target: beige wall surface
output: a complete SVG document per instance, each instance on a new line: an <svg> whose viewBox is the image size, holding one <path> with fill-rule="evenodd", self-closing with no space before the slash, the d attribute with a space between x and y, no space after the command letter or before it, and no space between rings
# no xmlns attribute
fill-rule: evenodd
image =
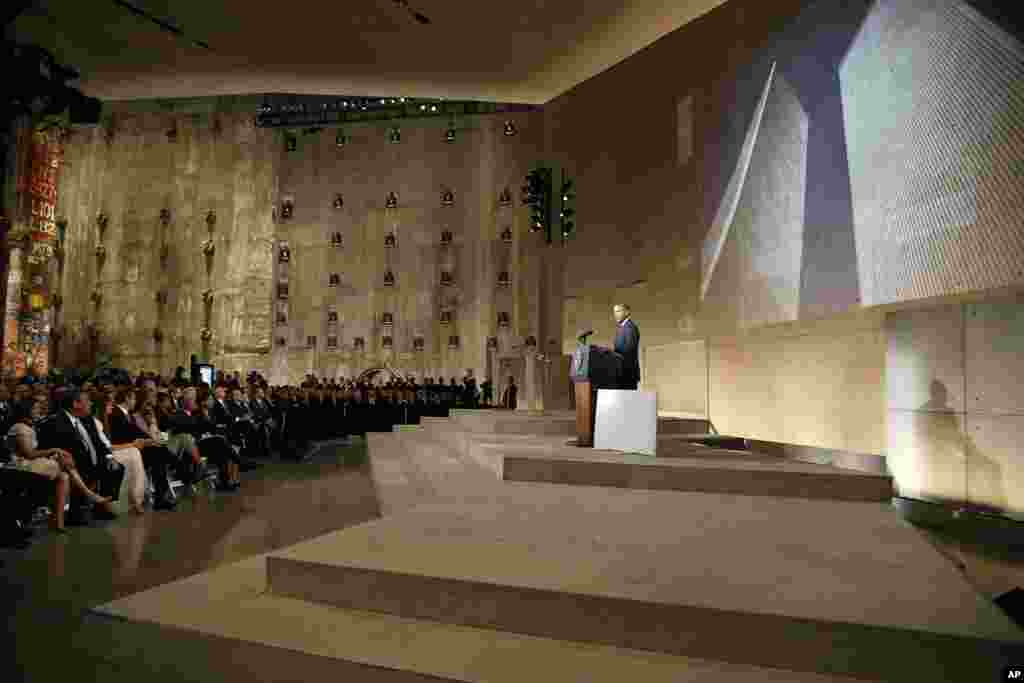
<svg viewBox="0 0 1024 683"><path fill-rule="evenodd" d="M270 315L269 300L272 233L271 209L275 198L277 145L271 132L252 128L250 114L237 112L171 113L151 110L116 112L101 127L75 130L66 148L67 163L60 182L58 214L68 219L62 290L65 301L59 323L64 329L58 364L90 363L89 327L99 327L99 348L111 351L119 364L132 369L146 368L167 371L188 363L190 354L201 351L201 332L206 322L203 291L212 291L211 328L216 330L210 351L219 359L266 356L269 349ZM207 263L201 244L212 238L215 251ZM96 218L101 211L110 219L102 236ZM217 217L211 231L206 219L211 210ZM157 292L166 292L166 303L157 304ZM160 211L170 211L165 225ZM257 360L251 367L264 369Z"/></svg>
<svg viewBox="0 0 1024 683"><path fill-rule="evenodd" d="M986 301L948 305L887 314L886 321L889 386L887 459L902 495L942 502L964 503L984 509L1024 517L1024 496L1021 492L1024 481L1024 465L1019 446L1024 436L1024 389L1019 381L1024 374L1024 295L993 297Z"/></svg>
<svg viewBox="0 0 1024 683"><path fill-rule="evenodd" d="M294 217L278 224L277 239L291 251L289 264L276 264L276 277L289 280L289 300L277 304L287 310L288 322L275 329L275 337L285 337L288 347L274 346L271 377L293 381L305 374L352 376L369 367L388 365L402 372L460 377L471 367L479 378L487 374L486 337L499 337L499 355L521 345L523 336L539 336L542 325L539 295L547 250L539 236L528 232L518 193L524 175L538 159L542 142L542 120L534 115L516 114L517 136L503 136L504 116L469 117L455 122L456 140L447 144L444 139L449 120L400 121L401 143L388 143L388 131L396 122L370 123L346 126L349 143L337 148L333 133L299 137L297 151L282 155L280 195L295 202ZM513 281L509 288L497 287L498 273L509 270ZM497 313L508 312L512 327L498 330ZM499 194L507 187L514 199L510 207L499 205ZM499 235L507 226L513 231L513 244L503 244ZM442 206L441 195L446 188L455 195L452 206ZM424 337L424 352L413 354L413 338ZM392 192L398 197L396 209L385 208L386 195ZM452 245L442 247L440 239L443 230L452 232ZM343 247L331 247L330 234L341 232ZM395 285L386 287L383 276L388 269L395 273ZM452 273L453 285L440 285L441 271ZM365 352L352 349L355 337L365 338ZM452 311L451 324L440 324L440 311ZM331 272L341 277L340 287L328 287ZM337 325L327 322L331 306L339 313ZM448 337L460 337L460 348L449 350ZM386 328L381 321L383 313L392 313L393 325ZM397 246L387 249L384 236L393 233ZM339 193L345 205L336 210L331 203ZM325 347L328 336L337 337L338 348ZM393 337L393 349L383 348L383 336ZM306 338L316 336L316 347L306 347Z"/></svg>
<svg viewBox="0 0 1024 683"><path fill-rule="evenodd" d="M254 98L213 98L165 103L123 103L110 106L100 127L76 130L67 146L58 213L69 221L62 289L66 299L57 325L65 329L59 360L66 366L93 361L90 329L99 329L99 348L112 351L116 365L168 371L204 350L201 334L208 321L212 338L206 350L216 365L229 371L261 370L278 382L295 381L311 371L323 376L352 376L367 368L388 365L402 372L460 377L470 368L481 378L496 370L486 348L487 336L499 337L498 355L523 354L526 336L538 338L541 352L557 355L561 344L563 254L527 229L519 189L527 170L542 159L543 119L530 113L400 121L402 142L390 145L386 134L395 121L347 125L348 145L336 146L334 128L308 134L295 130L297 150L286 152L285 131L253 127ZM289 283L289 300L277 302L275 281ZM294 203L294 216L284 221L279 209L286 198ZM278 263L279 247L287 243L292 255L289 264ZM514 120L519 133L512 137L501 134L505 120ZM440 205L444 188L455 193L453 206ZM102 237L95 217L102 212L110 218ZM425 351L413 354L413 337L424 336ZM398 195L398 209L384 208L388 192ZM500 271L511 273L511 287L498 287ZM440 286L441 270L452 273L454 286ZM510 206L501 205L498 197L506 187L513 197ZM344 247L332 248L329 235L340 231ZM452 246L440 246L442 230L453 232ZM498 328L498 312L509 313L510 327ZM367 341L364 353L351 348L357 335ZM452 310L452 324L440 324L440 310ZM383 285L388 268L397 276L394 288ZM456 141L445 143L445 128L456 127ZM384 237L394 232L397 248L385 248ZM513 231L511 245L499 239L505 227ZM340 287L328 286L332 272L341 275ZM392 328L382 326L382 313L394 316ZM381 347L385 334L394 338L393 350ZM448 337L458 335L459 348L449 349ZM212 240L213 254L203 255L205 241ZM338 313L338 323L327 322L331 309ZM327 348L327 337L337 338L337 347ZM345 206L332 207L339 193Z"/></svg>
<svg viewBox="0 0 1024 683"><path fill-rule="evenodd" d="M721 432L761 439L886 455L903 494L939 500L967 501L1011 512L1021 508L1013 484L1023 471L1009 446L1019 434L1024 365L1013 351L1017 316L995 293L1024 285L1019 168L1021 113L1014 86L993 86L1024 68L1020 44L982 16L949 0L937 2L762 3L734 0L545 105L549 153L578 177L578 233L566 250L563 352L571 352L578 331L595 328L594 344L612 342L611 304L629 302L640 329L643 385L656 390L665 412L705 412ZM997 94L973 109L964 93L988 88ZM896 87L919 70L931 89ZM921 37L905 61L893 56L899 43ZM958 50L976 58L947 69L942 65ZM942 409L933 409L935 382L943 384ZM941 111L960 111L956 131ZM997 150L976 144L986 131Z"/></svg>

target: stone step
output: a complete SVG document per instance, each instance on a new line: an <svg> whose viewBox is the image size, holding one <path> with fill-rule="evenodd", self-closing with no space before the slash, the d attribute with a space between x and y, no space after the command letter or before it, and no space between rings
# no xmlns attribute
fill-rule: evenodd
<svg viewBox="0 0 1024 683"><path fill-rule="evenodd" d="M855 683L850 678L759 667L585 643L561 641L499 631L404 618L377 612L352 610L266 594L265 557L258 556L173 583L163 585L93 609L87 619L88 629L109 631L109 641L118 644L107 656L114 662L146 652L147 666L156 670L175 671L182 680L235 680L241 661L262 680L344 680L362 683L418 683L448 681L475 683L520 683L525 680L607 683L635 680L645 683L734 683L747 680L765 683Z"/></svg>
<svg viewBox="0 0 1024 683"><path fill-rule="evenodd" d="M988 680L1024 646L1023 633L968 585L962 576L887 505L739 496L506 483L501 489L489 489L476 503L432 504L303 543L267 557L268 591L275 596L465 626L792 670L896 680Z"/></svg>
<svg viewBox="0 0 1024 683"><path fill-rule="evenodd" d="M469 435L461 457L492 472L495 477L509 481L612 487L632 489L685 491L832 500L886 502L893 498L892 476L850 470L753 453L711 448L669 436L658 438L657 457L567 446L561 437L521 437Z"/></svg>

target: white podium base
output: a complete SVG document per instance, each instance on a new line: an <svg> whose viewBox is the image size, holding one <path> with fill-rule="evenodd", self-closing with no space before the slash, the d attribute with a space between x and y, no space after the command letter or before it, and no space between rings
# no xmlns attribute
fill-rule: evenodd
<svg viewBox="0 0 1024 683"><path fill-rule="evenodd" d="M594 448L644 454L654 456L656 447L657 413L656 393L643 391L598 389L597 398L594 441Z"/></svg>

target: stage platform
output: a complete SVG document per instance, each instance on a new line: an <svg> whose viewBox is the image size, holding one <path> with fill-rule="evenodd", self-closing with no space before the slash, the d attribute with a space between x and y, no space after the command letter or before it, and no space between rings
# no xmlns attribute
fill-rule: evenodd
<svg viewBox="0 0 1024 683"><path fill-rule="evenodd" d="M467 681L514 680L503 668L541 680L614 680L599 673L601 667L642 680L726 681L740 670L719 674L711 661L762 669L754 679L787 681L810 680L795 672L850 676L873 680L989 681L1024 642L1021 631L970 587L956 569L890 508L882 504L506 483L454 503L431 503L241 563L99 607L97 613L373 666Z"/></svg>
<svg viewBox="0 0 1024 683"><path fill-rule="evenodd" d="M657 457L568 446L570 431L557 431L570 421L565 415L523 415L502 411L469 411L446 418L427 418L419 429L402 428L401 435L374 435L377 454L392 448L426 451L447 446L451 456L475 463L502 480L655 490L669 490L860 501L889 501L893 495L892 476L800 461L753 451L708 447L695 441L707 435L708 421L658 418Z"/></svg>
<svg viewBox="0 0 1024 683"><path fill-rule="evenodd" d="M508 462L561 462L565 435L545 433L550 426L533 426L534 433L494 435L468 414L415 429L368 435L369 470L383 518L101 606L93 614L115 624L114 637L130 639L133 628L162 628L189 653L210 641L251 661L277 656L295 659L296 681L341 673L361 681L620 681L775 681L779 683L924 680L965 681L995 680L1005 662L1024 661L1024 633L966 582L962 574L888 504L810 497L739 494L508 481ZM672 457L610 455L571 448L589 466L680 467L678 478L699 478L702 470L727 471L733 480L757 479L759 472L806 474L819 467L745 452L723 453L662 434L677 445ZM511 418L540 424L543 415ZM723 468L722 459L746 459Z"/></svg>
<svg viewBox="0 0 1024 683"><path fill-rule="evenodd" d="M648 683L734 683L747 680L763 683L857 683L853 678L761 667L580 642L563 641L344 608L276 596L266 591L266 556L262 555L169 584L164 585L94 609L87 619L90 628L105 628L116 645L111 656L145 657L183 675L183 680L225 680L233 677L236 668L266 672L259 681L351 681L359 683L511 683L556 681L611 683L632 680ZM160 653L138 649L153 644L156 635L162 644ZM294 672L288 677L280 677L282 671Z"/></svg>

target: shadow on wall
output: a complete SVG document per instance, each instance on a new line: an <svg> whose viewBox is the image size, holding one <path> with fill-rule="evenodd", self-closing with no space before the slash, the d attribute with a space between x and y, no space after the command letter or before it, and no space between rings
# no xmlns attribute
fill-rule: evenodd
<svg viewBox="0 0 1024 683"><path fill-rule="evenodd" d="M918 455L928 459L922 468L918 489L923 492L935 491L940 493L928 497L935 502L979 512L1002 514L1008 513L1003 481L1003 473L1000 464L985 456L963 426L965 415L956 412L949 404L949 392L945 384L934 379L929 386L929 400L921 406L914 418L915 431L929 450ZM954 495L948 482L959 472L963 473L962 490ZM984 491L990 502L983 503L973 500L972 491Z"/></svg>

